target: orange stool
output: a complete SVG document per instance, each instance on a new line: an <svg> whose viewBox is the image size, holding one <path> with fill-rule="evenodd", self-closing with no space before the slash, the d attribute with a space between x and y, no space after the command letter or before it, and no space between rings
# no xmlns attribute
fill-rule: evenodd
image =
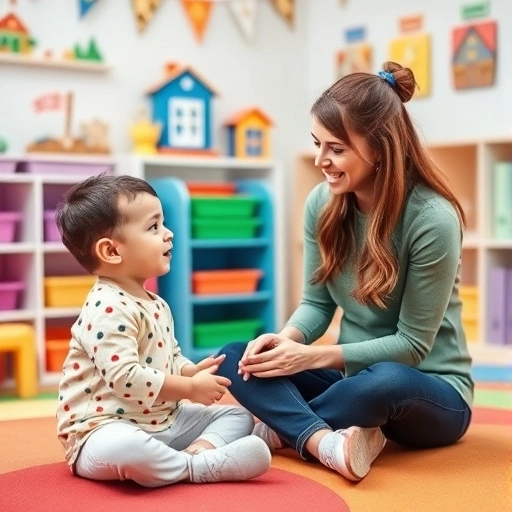
<svg viewBox="0 0 512 512"><path fill-rule="evenodd" d="M33 327L29 325L21 323L6 323L0 325L0 352L10 352L14 353L14 374L16 385L16 393L21 398L28 398L37 395L37 371L35 343L35 332Z"/></svg>

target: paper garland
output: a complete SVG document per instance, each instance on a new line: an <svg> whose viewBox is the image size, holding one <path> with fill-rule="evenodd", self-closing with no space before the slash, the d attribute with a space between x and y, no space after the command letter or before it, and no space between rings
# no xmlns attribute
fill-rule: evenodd
<svg viewBox="0 0 512 512"><path fill-rule="evenodd" d="M97 2L99 0L78 0L79 4L80 18L83 18L89 11Z"/></svg>
<svg viewBox="0 0 512 512"><path fill-rule="evenodd" d="M295 15L295 0L271 0L273 5L280 15L286 20L290 27L294 27Z"/></svg>
<svg viewBox="0 0 512 512"><path fill-rule="evenodd" d="M209 21L214 2L199 0L181 0L181 3L187 15L192 26L193 31L197 41L202 42L207 25Z"/></svg>
<svg viewBox="0 0 512 512"><path fill-rule="evenodd" d="M131 0L132 5L136 19L137 29L139 33L144 31L148 23L150 22L159 6L160 6L161 0Z"/></svg>
<svg viewBox="0 0 512 512"><path fill-rule="evenodd" d="M230 10L234 17L244 37L249 40L253 40L255 35L255 24L258 5L257 4L258 0L231 0L228 5Z"/></svg>

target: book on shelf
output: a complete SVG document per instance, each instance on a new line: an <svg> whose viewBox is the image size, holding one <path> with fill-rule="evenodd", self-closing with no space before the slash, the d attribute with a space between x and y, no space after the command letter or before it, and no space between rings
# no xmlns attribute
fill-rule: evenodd
<svg viewBox="0 0 512 512"><path fill-rule="evenodd" d="M493 173L493 186L492 190L493 208L493 234L496 239L512 239L512 161L499 161L494 164Z"/></svg>
<svg viewBox="0 0 512 512"><path fill-rule="evenodd" d="M500 267L495 267L490 270L489 276L488 297L488 327L487 338L490 343L498 345L512 345L512 268Z"/></svg>

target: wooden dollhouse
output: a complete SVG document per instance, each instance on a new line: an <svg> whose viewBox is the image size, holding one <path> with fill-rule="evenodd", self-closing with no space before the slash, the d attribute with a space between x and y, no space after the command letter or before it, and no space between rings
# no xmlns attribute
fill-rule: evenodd
<svg viewBox="0 0 512 512"><path fill-rule="evenodd" d="M13 13L8 13L7 15L0 19L0 51L19 54L26 54L31 53L32 49L35 44L35 40L30 35L27 29L20 19Z"/></svg>
<svg viewBox="0 0 512 512"><path fill-rule="evenodd" d="M172 153L209 154L217 155L217 151L212 148L212 99L218 93L189 66L182 66L175 63L170 63L166 66L164 79L147 91L152 103L152 111L153 121L162 125L162 130L158 145L159 152Z"/></svg>
<svg viewBox="0 0 512 512"><path fill-rule="evenodd" d="M270 129L273 124L271 118L260 109L256 107L250 107L237 112L227 119L224 124L228 130L228 155L239 158L261 158L265 159L270 157Z"/></svg>

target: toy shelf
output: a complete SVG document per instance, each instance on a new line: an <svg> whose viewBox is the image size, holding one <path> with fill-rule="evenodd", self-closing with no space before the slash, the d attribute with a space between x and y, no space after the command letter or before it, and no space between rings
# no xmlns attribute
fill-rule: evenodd
<svg viewBox="0 0 512 512"><path fill-rule="evenodd" d="M284 210L276 207L283 195L282 174L280 165L276 162L263 160L245 160L234 158L174 157L156 155L152 156L132 156L125 168L132 168L132 174L148 180L154 185L164 206L165 224L174 232L173 253L170 272L159 279L159 294L169 303L174 317L176 336L185 355L196 361L210 355L225 343L209 348L198 347L194 342L194 325L217 320L236 320L244 318L257 318L261 323L260 332L273 331L284 324L284 234ZM236 183L237 192L250 194L259 198L260 202L258 217L263 221L259 232L254 238L238 238L210 239L193 237L190 201L190 195L186 185L187 181ZM192 271L215 267L215 262L222 263L221 267L238 268L260 268L264 275L254 293L202 295L192 293Z"/></svg>
<svg viewBox="0 0 512 512"><path fill-rule="evenodd" d="M69 328L79 315L80 307L46 307L45 302L45 276L85 274L60 241L47 241L47 226L44 212L53 210L65 191L73 184L92 174L104 171L113 172L116 166L115 160L107 157L72 155L30 154L17 156L6 155L0 156L0 212L15 212L18 216L12 241L5 238L0 244L0 292L2 282L21 282L22 288L15 301L15 308L7 308L5 301L0 309L0 323L23 322L34 327L36 335L36 351L38 359L39 385L44 386L57 384L60 372L47 370L47 330L58 326ZM7 381L0 383L0 387L10 387L11 383Z"/></svg>
<svg viewBox="0 0 512 512"><path fill-rule="evenodd" d="M512 344L498 344L489 334L491 315L489 299L493 292L489 283L489 277L492 269L499 266L512 269L512 239L498 239L493 236L493 167L496 162L505 160L512 161L512 138L434 143L429 145L429 151L435 163L447 177L454 192L464 208L467 218L467 226L464 236L462 258L461 289L470 288L477 291L478 297L474 328L470 332L465 326L470 352L476 364L512 364ZM296 160L294 196L292 259L293 275L302 275L302 229L303 209L307 195L316 185L325 180L314 164L314 153L299 154ZM292 282L293 289L292 294L293 308L299 303L301 294L301 282Z"/></svg>
<svg viewBox="0 0 512 512"><path fill-rule="evenodd" d="M109 71L111 67L110 66L100 62L90 62L82 60L69 60L49 58L37 57L17 54L5 53L0 53L0 64L9 65L18 65L30 67L39 67L55 69L63 69L75 71L92 72L103 73Z"/></svg>

